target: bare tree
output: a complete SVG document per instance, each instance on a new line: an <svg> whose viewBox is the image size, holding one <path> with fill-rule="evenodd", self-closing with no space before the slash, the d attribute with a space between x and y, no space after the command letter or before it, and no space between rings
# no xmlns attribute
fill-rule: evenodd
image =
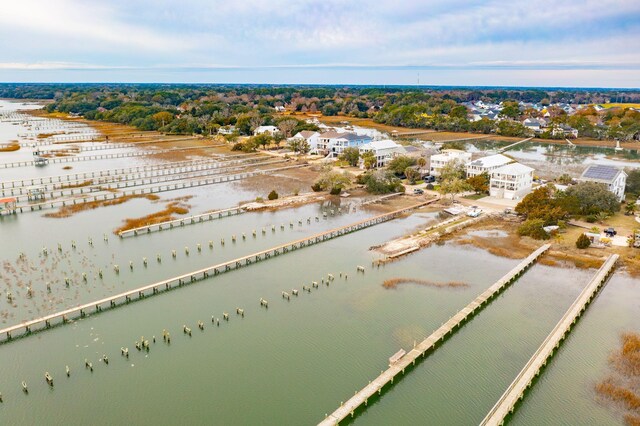
<svg viewBox="0 0 640 426"><path fill-rule="evenodd" d="M294 119L286 119L284 120L283 120L278 123L278 127L284 135L286 139L292 136L292 132L298 124L298 121Z"/></svg>
<svg viewBox="0 0 640 426"><path fill-rule="evenodd" d="M250 128L252 132L257 128L262 125L263 121L262 117L261 116L256 114L257 115L253 115L249 120Z"/></svg>

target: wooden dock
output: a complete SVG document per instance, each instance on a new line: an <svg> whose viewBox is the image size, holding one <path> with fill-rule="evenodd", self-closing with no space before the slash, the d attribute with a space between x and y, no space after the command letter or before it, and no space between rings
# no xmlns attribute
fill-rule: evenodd
<svg viewBox="0 0 640 426"><path fill-rule="evenodd" d="M502 153L518 145L529 141L533 139L533 137L531 137L526 139L518 141L514 143L504 147L498 150L499 153Z"/></svg>
<svg viewBox="0 0 640 426"><path fill-rule="evenodd" d="M219 144L221 145L198 146L162 149L130 152L123 153L105 154L82 156L77 156L46 158L50 164L75 162L125 158L148 156L152 155L169 153L201 149L212 149L226 146L226 144ZM10 168L34 166L36 162L32 161L21 161L23 162L0 163L0 168Z"/></svg>
<svg viewBox="0 0 640 426"><path fill-rule="evenodd" d="M209 221L242 214L246 212L246 208L239 206L237 207L223 209L206 213L203 213L158 223L135 228L119 232L118 235L123 238L129 236L136 236L142 233L150 233L156 231L161 231L165 229L171 229L175 226L181 226Z"/></svg>
<svg viewBox="0 0 640 426"><path fill-rule="evenodd" d="M143 196L143 195L198 187L241 180L256 176L268 175L282 171L300 168L309 166L306 164L296 164L292 165L279 167L268 169L264 169L248 172L243 172L232 174L223 174L212 177L202 179L182 180L181 182L170 184L159 184L147 186L129 191L109 192L100 195L80 196L73 198L59 199L51 200L39 203L28 204L15 207L21 213L25 211L39 211L47 208L62 207L69 205L81 204L91 202L105 201L126 196ZM116 185L116 188L126 188L126 185Z"/></svg>
<svg viewBox="0 0 640 426"><path fill-rule="evenodd" d="M464 308L446 322L423 341L403 356L395 359L393 364L376 378L363 388L331 414L318 424L322 426L336 425L348 417L353 417L356 410L368 404L368 400L376 394L381 395L383 387L393 384L394 378L400 374L404 374L406 368L415 365L417 360L424 357L439 344L443 342L448 336L454 333L456 329L472 317L497 295L514 281L543 254L550 248L550 244L545 244L536 250L500 279L483 292Z"/></svg>
<svg viewBox="0 0 640 426"><path fill-rule="evenodd" d="M65 323L73 316L84 317L90 312L99 312L106 308L111 308L137 300L178 287L205 279L289 252L326 241L397 218L407 212L425 206L425 201L408 207L372 217L344 226L313 235L265 250L195 271L141 287L81 305L5 328L0 329L0 336L6 336L6 340L11 340L15 332L24 331L23 335L39 330L50 328L55 320Z"/></svg>
<svg viewBox="0 0 640 426"><path fill-rule="evenodd" d="M206 178L212 176L218 176L237 173L244 171L251 166L256 167L275 166L279 164L285 164L287 160L279 158L271 159L261 156L258 161L246 161L236 165L227 165L227 163L209 163L175 169L167 169L160 171L110 177L106 177L95 179L91 182L87 181L60 185L44 185L41 189L45 198L51 202L64 196L71 197L85 194L108 193L113 194L113 191L155 184ZM29 200L27 187L15 191L23 195L14 195L14 189L10 191L21 203ZM21 206L27 208L32 204L25 204Z"/></svg>
<svg viewBox="0 0 640 426"><path fill-rule="evenodd" d="M89 179L109 178L111 177L126 178L126 175L135 174L147 174L151 172L159 172L154 175L162 175L165 170L195 167L213 163L223 165L241 163L252 159L263 158L267 158L264 156L258 156L251 154L240 154L208 159L178 161L149 165L142 165L124 168L95 170L96 171L83 172L32 178L4 181L0 182L0 188L4 196L17 195L13 192L5 194L5 191L24 189L31 186L42 185L47 189L47 184L61 184L66 185L72 183L82 182ZM19 190L17 194L23 194ZM101 181L98 183L106 183Z"/></svg>
<svg viewBox="0 0 640 426"><path fill-rule="evenodd" d="M592 279L582 291L567 311L515 379L483 420L480 426L487 426L502 425L509 414L513 413L518 402L523 399L526 391L531 386L533 381L540 373L550 358L559 347L561 343L569 333L589 304L604 285L613 269L619 256L613 253L604 263Z"/></svg>

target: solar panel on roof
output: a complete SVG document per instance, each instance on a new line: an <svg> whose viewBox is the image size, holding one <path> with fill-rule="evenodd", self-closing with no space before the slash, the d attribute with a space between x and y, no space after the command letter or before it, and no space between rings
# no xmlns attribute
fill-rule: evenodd
<svg viewBox="0 0 640 426"><path fill-rule="evenodd" d="M601 165L595 165L588 168L585 172L583 176L587 178L609 181L613 180L618 173L620 171L614 167L607 166Z"/></svg>

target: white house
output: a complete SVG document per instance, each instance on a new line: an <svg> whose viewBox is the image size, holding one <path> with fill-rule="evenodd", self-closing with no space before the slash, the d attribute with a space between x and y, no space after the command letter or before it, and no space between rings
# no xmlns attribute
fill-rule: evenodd
<svg viewBox="0 0 640 426"><path fill-rule="evenodd" d="M232 125L227 125L229 126L223 126L218 129L218 133L224 135L230 135L236 132L236 127Z"/></svg>
<svg viewBox="0 0 640 426"><path fill-rule="evenodd" d="M432 155L430 159L430 175L435 176L439 176L442 169L445 165L452 161L457 161L464 164L470 161L472 154L461 150L453 149L444 149L440 154Z"/></svg>
<svg viewBox="0 0 640 426"><path fill-rule="evenodd" d="M361 155L367 152L373 152L375 156L376 160L373 168L383 167L387 165L387 163L397 156L404 153L404 149L402 146L391 140L381 140L379 141L373 141L364 145L360 146L359 150ZM362 159L360 159L360 167L364 168L364 163Z"/></svg>
<svg viewBox="0 0 640 426"><path fill-rule="evenodd" d="M516 162L493 169L490 174L490 179L489 192L492 197L514 200L519 200L532 191L533 175L534 169Z"/></svg>
<svg viewBox="0 0 640 426"><path fill-rule="evenodd" d="M627 174L623 170L613 166L598 164L592 164L586 169L578 179L578 181L585 182L595 182L605 184L610 192L614 193L617 197L619 201L623 201L625 197L625 190Z"/></svg>
<svg viewBox="0 0 640 426"><path fill-rule="evenodd" d="M359 148L361 146L371 142L372 138L366 135L358 135L354 133L341 133L334 131L329 131L319 135L318 138L317 147L316 151L321 154L336 157L340 155L346 147L355 147Z"/></svg>
<svg viewBox="0 0 640 426"><path fill-rule="evenodd" d="M508 164L514 162L514 160L504 155L500 154L496 154L494 155L486 156L470 162L466 165L466 169L467 177L472 177L486 172L490 174L494 170Z"/></svg>
<svg viewBox="0 0 640 426"><path fill-rule="evenodd" d="M320 133L315 131L302 131L294 135L292 139L304 139L309 145L311 154L317 153L320 135Z"/></svg>
<svg viewBox="0 0 640 426"><path fill-rule="evenodd" d="M278 128L274 126L260 126L255 129L253 133L254 135L255 136L266 133L272 136L276 133L280 131Z"/></svg>

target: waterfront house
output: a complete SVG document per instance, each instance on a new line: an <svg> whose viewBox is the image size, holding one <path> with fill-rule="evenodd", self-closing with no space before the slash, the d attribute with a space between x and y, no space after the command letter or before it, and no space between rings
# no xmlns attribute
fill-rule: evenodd
<svg viewBox="0 0 640 426"><path fill-rule="evenodd" d="M450 162L455 161L465 164L471 160L472 154L461 150L453 149L444 149L440 154L432 155L430 159L430 175L435 176L439 176L441 171L444 166Z"/></svg>
<svg viewBox="0 0 640 426"><path fill-rule="evenodd" d="M331 131L326 132L319 135L316 149L317 153L333 157L337 157L343 152L345 148L352 147L358 148L361 146L371 142L372 138L366 135L359 135L349 132L342 133L331 130Z"/></svg>
<svg viewBox="0 0 640 426"><path fill-rule="evenodd" d="M612 166L600 164L593 164L588 166L578 179L578 181L585 182L594 182L604 184L610 192L615 194L619 201L623 201L625 197L625 190L627 174L622 169Z"/></svg>
<svg viewBox="0 0 640 426"><path fill-rule="evenodd" d="M519 200L532 191L533 175L534 169L516 162L515 162L493 169L490 174L490 187L489 192L492 197L514 200Z"/></svg>
<svg viewBox="0 0 640 426"><path fill-rule="evenodd" d="M404 154L404 149L402 146L391 140L381 140L379 141L373 141L359 147L359 150L361 155L367 152L372 152L377 160L374 164L374 168L383 167L394 158L399 155ZM360 162L360 167L364 169L364 163L361 157Z"/></svg>
<svg viewBox="0 0 640 426"><path fill-rule="evenodd" d="M320 133L315 131L302 131L294 135L292 139L304 139L309 145L311 154L317 154Z"/></svg>
<svg viewBox="0 0 640 426"><path fill-rule="evenodd" d="M555 124L552 129L552 135L557 137L559 136L563 136L567 138L578 138L578 130L567 125L563 124Z"/></svg>
<svg viewBox="0 0 640 426"><path fill-rule="evenodd" d="M467 177L473 177L481 174L485 172L489 174L494 170L498 168L508 164L514 162L514 160L504 155L500 154L496 154L494 155L486 156L470 162L466 165L466 169Z"/></svg>
<svg viewBox="0 0 640 426"><path fill-rule="evenodd" d="M526 118L522 123L527 129L537 134L537 133L541 133L547 126L547 121L543 119L535 118Z"/></svg>
<svg viewBox="0 0 640 426"><path fill-rule="evenodd" d="M253 133L255 137L256 136L262 134L268 134L272 136L280 130L277 127L273 126L260 126L255 129Z"/></svg>

